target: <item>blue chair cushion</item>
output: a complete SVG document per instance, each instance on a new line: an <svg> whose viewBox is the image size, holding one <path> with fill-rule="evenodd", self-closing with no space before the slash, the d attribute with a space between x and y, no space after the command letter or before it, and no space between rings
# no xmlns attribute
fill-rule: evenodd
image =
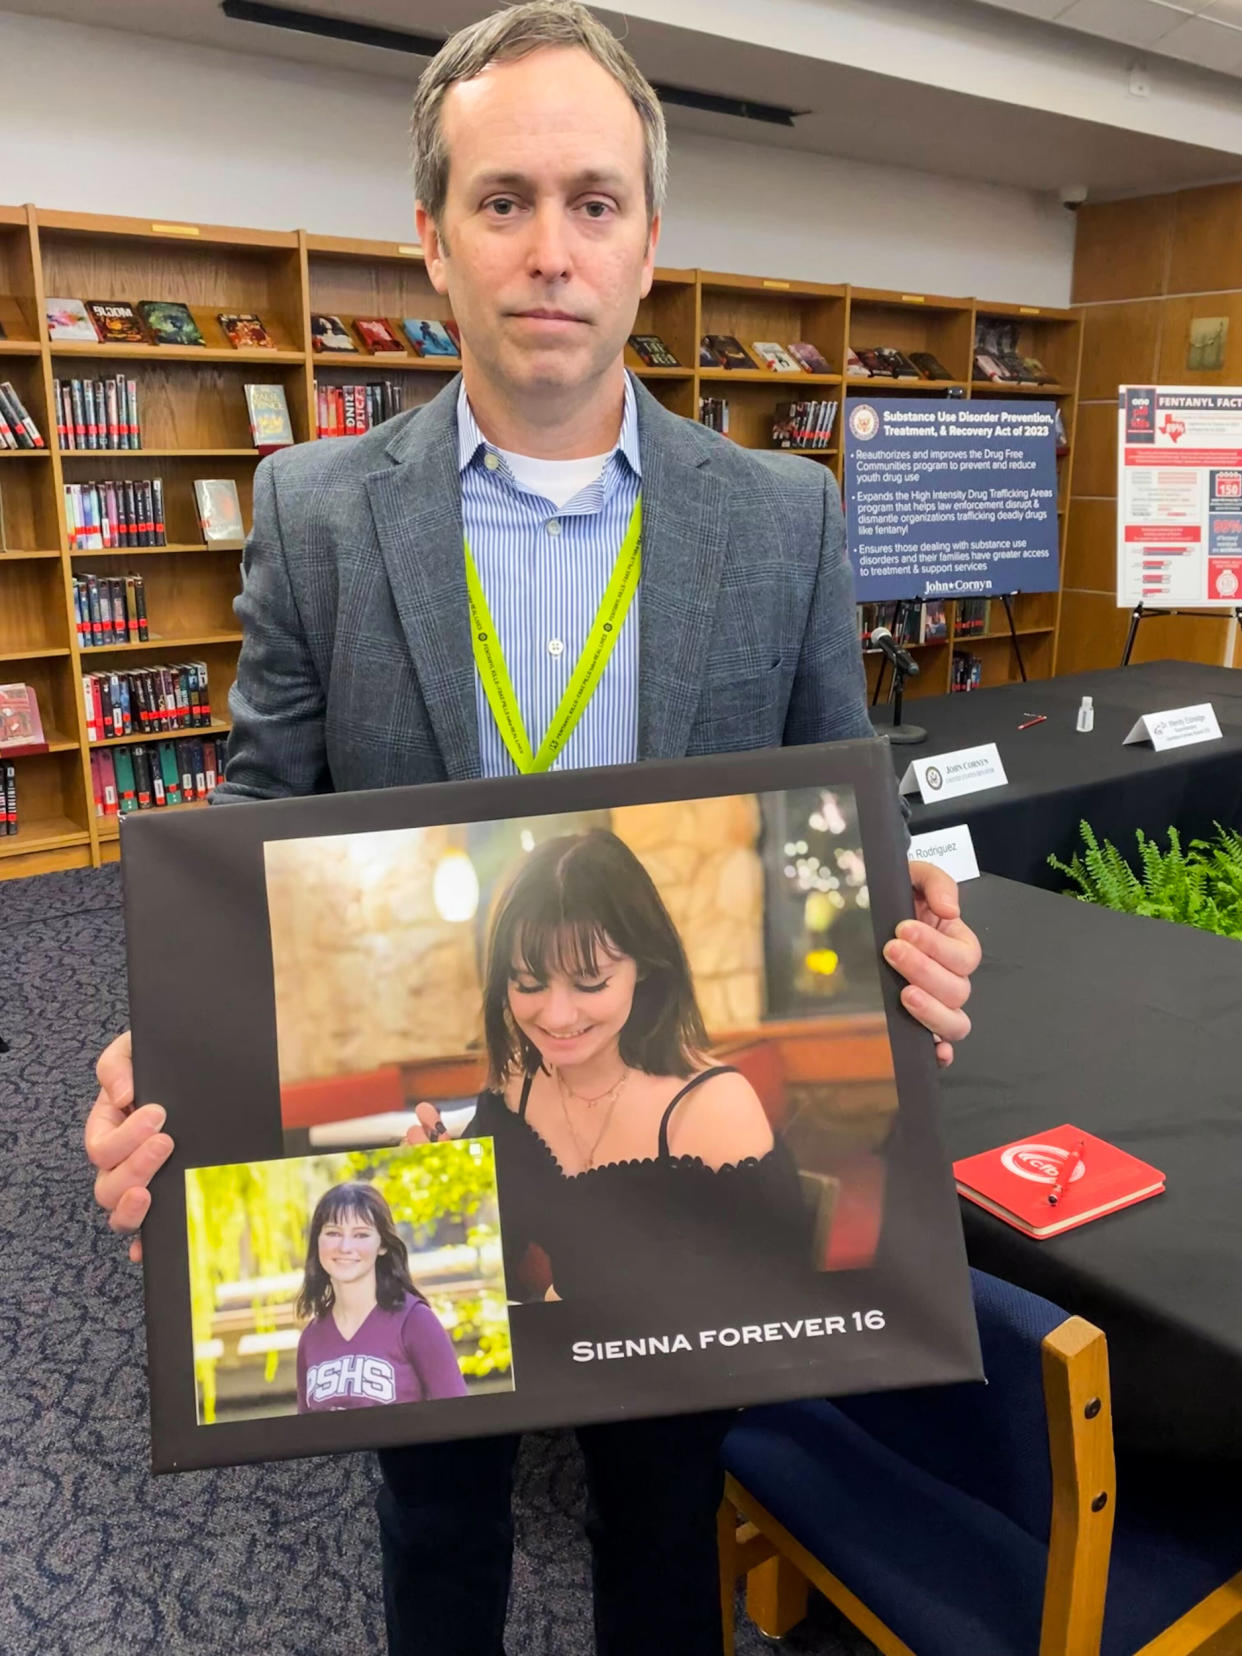
<svg viewBox="0 0 1242 1656"><path fill-rule="evenodd" d="M1117 1471L1117 1506L1101 1656L1131 1656L1242 1568L1242 1478L1235 1467L1215 1468L1119 1456Z"/></svg>
<svg viewBox="0 0 1242 1656"><path fill-rule="evenodd" d="M829 1402L814 1401L749 1408L725 1439L724 1465L791 1534L921 1656L1037 1656L1047 1550L1021 1526L973 1496L952 1487L879 1442Z"/></svg>

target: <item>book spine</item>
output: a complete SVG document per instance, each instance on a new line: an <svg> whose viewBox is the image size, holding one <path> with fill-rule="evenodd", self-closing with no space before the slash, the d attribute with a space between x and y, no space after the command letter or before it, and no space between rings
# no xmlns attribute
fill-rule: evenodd
<svg viewBox="0 0 1242 1656"><path fill-rule="evenodd" d="M105 402L108 426L108 447L116 449L127 447L127 440L122 428L121 411L118 403L116 382L110 379L105 386Z"/></svg>
<svg viewBox="0 0 1242 1656"><path fill-rule="evenodd" d="M86 436L85 447L90 450L96 450L100 447L98 423L92 381L84 380L81 384Z"/></svg>
<svg viewBox="0 0 1242 1656"><path fill-rule="evenodd" d="M138 639L143 642L149 641L149 632L145 590L145 578L138 573L135 577L135 594L137 609Z"/></svg>
<svg viewBox="0 0 1242 1656"><path fill-rule="evenodd" d="M118 799L115 763L112 751L105 749L99 753L102 789L103 813L106 818L118 815Z"/></svg>
<svg viewBox="0 0 1242 1656"><path fill-rule="evenodd" d="M19 830L16 764L7 761L5 769L6 834L15 836Z"/></svg>
<svg viewBox="0 0 1242 1656"><path fill-rule="evenodd" d="M63 394L63 382L57 379L54 384L56 411L56 422L57 442L60 449L64 450L70 446L69 433L66 424Z"/></svg>
<svg viewBox="0 0 1242 1656"><path fill-rule="evenodd" d="M154 532L155 538L153 544L162 545L167 544L163 483L161 477L155 477L152 481Z"/></svg>

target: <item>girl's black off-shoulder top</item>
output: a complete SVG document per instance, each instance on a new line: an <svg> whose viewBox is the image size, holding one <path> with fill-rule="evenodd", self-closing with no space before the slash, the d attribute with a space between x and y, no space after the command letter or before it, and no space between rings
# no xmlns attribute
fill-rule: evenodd
<svg viewBox="0 0 1242 1656"><path fill-rule="evenodd" d="M561 1299L678 1298L682 1293L744 1299L811 1269L810 1223L793 1159L779 1137L769 1153L714 1170L698 1158L670 1154L667 1131L672 1113L687 1093L730 1066L717 1066L694 1075L668 1105L660 1124L656 1157L604 1164L577 1174L566 1174L546 1144L525 1121L532 1076L527 1076L516 1113L495 1090L482 1092L468 1134L493 1138L509 1296L520 1297L519 1266L532 1241L549 1255L554 1289Z"/></svg>

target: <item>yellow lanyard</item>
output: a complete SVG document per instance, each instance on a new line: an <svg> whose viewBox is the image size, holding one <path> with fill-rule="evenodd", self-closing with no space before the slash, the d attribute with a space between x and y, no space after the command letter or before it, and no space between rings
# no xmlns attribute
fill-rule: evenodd
<svg viewBox="0 0 1242 1656"><path fill-rule="evenodd" d="M468 541L463 543L474 658L490 708L506 746L520 773L545 772L563 749L596 688L620 632L639 582L641 565L641 494L636 501L617 559L581 655L537 752L533 753Z"/></svg>

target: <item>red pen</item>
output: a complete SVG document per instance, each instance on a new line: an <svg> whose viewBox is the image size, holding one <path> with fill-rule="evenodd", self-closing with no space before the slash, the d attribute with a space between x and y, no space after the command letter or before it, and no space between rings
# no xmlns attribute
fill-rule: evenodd
<svg viewBox="0 0 1242 1656"><path fill-rule="evenodd" d="M1024 723L1019 723L1018 730L1024 730L1033 726L1041 722L1046 722L1047 716L1043 715L1030 716Z"/></svg>
<svg viewBox="0 0 1242 1656"><path fill-rule="evenodd" d="M1083 1153L1085 1140L1080 1139L1071 1156L1069 1164L1048 1195L1049 1205L1056 1205L1077 1174L1080 1167L1086 1168Z"/></svg>

